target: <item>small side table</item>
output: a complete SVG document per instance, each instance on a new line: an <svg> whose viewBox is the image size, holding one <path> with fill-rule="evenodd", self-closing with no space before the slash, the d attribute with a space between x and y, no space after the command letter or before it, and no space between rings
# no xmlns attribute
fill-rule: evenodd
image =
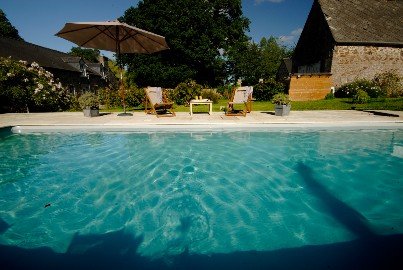
<svg viewBox="0 0 403 270"><path fill-rule="evenodd" d="M202 99L200 100L191 100L190 103L190 114L192 117L193 113L193 105L209 105L209 112L208 112L210 116L212 113L212 104L213 102L208 99Z"/></svg>

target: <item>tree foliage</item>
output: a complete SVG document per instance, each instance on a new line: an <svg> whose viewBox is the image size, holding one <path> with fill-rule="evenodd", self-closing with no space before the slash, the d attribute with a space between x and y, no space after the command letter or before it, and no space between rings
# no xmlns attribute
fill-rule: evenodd
<svg viewBox="0 0 403 270"><path fill-rule="evenodd" d="M160 0L144 0L139 2L138 6L129 8L120 20L137 27L165 36L170 49L162 52L150 55L126 54L121 59L123 63L127 65L130 76L139 86L156 85L173 87L188 79L193 79L202 84L217 85L225 76L225 60L222 56L222 52L227 50L239 43L247 40L245 33L249 26L249 20L243 16L241 0L192 0L182 1Z"/></svg>
<svg viewBox="0 0 403 270"><path fill-rule="evenodd" d="M18 30L11 24L7 18L5 13L0 9L0 36L2 37L6 37L15 39L19 40L23 40L19 35Z"/></svg>
<svg viewBox="0 0 403 270"><path fill-rule="evenodd" d="M233 74L235 82L238 78L242 79L244 84L253 85L258 83L259 79L263 79L267 80L271 78L274 78L283 58L290 57L293 51L294 50L281 45L276 38L271 36L267 39L263 37L258 44L253 42L248 41L233 48L227 53L228 57L228 72Z"/></svg>
<svg viewBox="0 0 403 270"><path fill-rule="evenodd" d="M72 47L70 52L67 54L74 56L82 57L85 60L92 62L97 62L99 61L100 51L96 49L90 49L78 47Z"/></svg>

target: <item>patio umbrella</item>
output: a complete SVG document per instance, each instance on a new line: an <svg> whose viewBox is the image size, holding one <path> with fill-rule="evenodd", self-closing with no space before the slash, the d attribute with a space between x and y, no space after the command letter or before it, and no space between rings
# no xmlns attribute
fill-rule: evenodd
<svg viewBox="0 0 403 270"><path fill-rule="evenodd" d="M164 50L169 49L164 37L127 24L116 21L94 22L82 22L66 23L64 27L55 35L72 42L81 47L91 48L115 52L118 56L122 53L138 53L149 54ZM125 101L124 103L124 110L126 114ZM120 78L122 81L122 73Z"/></svg>

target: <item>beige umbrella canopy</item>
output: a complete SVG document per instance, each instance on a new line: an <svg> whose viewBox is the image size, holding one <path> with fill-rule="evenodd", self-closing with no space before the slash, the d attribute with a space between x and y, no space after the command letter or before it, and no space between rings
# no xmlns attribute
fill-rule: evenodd
<svg viewBox="0 0 403 270"><path fill-rule="evenodd" d="M164 50L169 49L164 37L120 22L116 20L117 21L93 22L84 22L66 23L64 27L56 35L72 42L82 47L91 48L110 51L118 54L125 53L141 53L148 54Z"/></svg>
<svg viewBox="0 0 403 270"><path fill-rule="evenodd" d="M82 47L104 50L115 52L118 56L122 53L136 53L149 54L160 51L169 49L164 37L129 25L115 20L116 21L94 22L82 22L66 23L64 27L55 35L72 42ZM125 92L123 87L122 94L124 113L120 115L126 115ZM122 74L121 72L120 83L122 87Z"/></svg>

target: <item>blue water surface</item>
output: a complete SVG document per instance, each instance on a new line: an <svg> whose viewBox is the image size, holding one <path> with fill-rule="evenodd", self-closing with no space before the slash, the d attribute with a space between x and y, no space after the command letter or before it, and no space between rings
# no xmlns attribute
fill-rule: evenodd
<svg viewBox="0 0 403 270"><path fill-rule="evenodd" d="M305 269L320 268L329 266L344 268L352 261L374 266L395 262L402 263L397 253L381 253L378 260L375 255L379 249L402 247L403 219L403 129L389 130L253 132L249 131L207 132L159 132L139 133L119 132L14 134L3 132L0 141L0 256L12 269L23 264L17 257L22 257L32 265L46 268L44 264L78 268L98 261L98 268L145 268L149 269L174 268L246 269L242 262L254 268L265 269L270 266L287 269L293 257L297 267L300 261L310 261ZM361 252L374 258L363 263L359 258L344 254L343 250L357 250ZM331 257L321 260L321 253L331 254L335 248L347 257ZM307 253L306 257L293 256Z"/></svg>

